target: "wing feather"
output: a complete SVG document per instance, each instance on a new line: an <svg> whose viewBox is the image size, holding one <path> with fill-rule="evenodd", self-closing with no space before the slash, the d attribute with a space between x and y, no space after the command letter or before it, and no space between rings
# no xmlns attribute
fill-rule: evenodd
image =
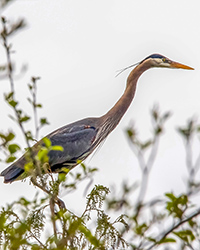
<svg viewBox="0 0 200 250"><path fill-rule="evenodd" d="M87 124L84 120L73 123L58 129L47 136L51 141L51 145L59 145L63 147L63 151L57 151L53 150L48 153L50 166L53 172L58 172L64 166L70 169L77 165L77 160L83 160L92 152L95 147L94 143L98 130L94 127L96 126L86 125L90 122L92 123L97 119L87 119ZM6 169L0 173L1 176L4 176L5 183L12 182L22 175L24 171L24 166L26 163L25 154ZM38 152L44 141L40 140L39 142L35 144L32 148L34 155Z"/></svg>
<svg viewBox="0 0 200 250"><path fill-rule="evenodd" d="M79 125L80 126L75 126L70 130L66 132L62 130L62 133L57 132L50 136L49 138L51 141L52 145L59 145L63 147L63 151L50 151L49 154L49 162L51 166L59 164L64 164L64 163L73 161L79 159L81 160L81 157L89 152L92 146L92 144L95 139L97 132L96 128L91 126Z"/></svg>

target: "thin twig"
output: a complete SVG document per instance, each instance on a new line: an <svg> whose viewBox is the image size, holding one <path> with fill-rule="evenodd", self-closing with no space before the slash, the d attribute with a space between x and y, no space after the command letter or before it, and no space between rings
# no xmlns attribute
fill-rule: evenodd
<svg viewBox="0 0 200 250"><path fill-rule="evenodd" d="M11 90L11 91L13 94L13 100L14 98L15 91L14 86L13 73L13 69L12 64L10 53L10 46L12 45L8 45L7 36L7 31L6 22L5 18L2 18L3 27L3 31L2 31L1 35L3 39L3 44L5 48L6 52L8 68L8 76L10 84ZM15 114L17 118L18 123L25 138L27 145L30 150L30 151L32 155L30 144L28 138L27 138L25 130L20 120L20 116L18 112L17 111L16 107L13 107Z"/></svg>
<svg viewBox="0 0 200 250"><path fill-rule="evenodd" d="M50 207L52 219L53 227L54 235L57 240L57 230L56 225L55 214L54 209L55 211L55 199L52 197L50 200Z"/></svg>
<svg viewBox="0 0 200 250"><path fill-rule="evenodd" d="M28 231L31 235L31 237L33 237L44 249L45 247L45 246L33 233L30 229L27 229ZM12 213L12 215L16 217L17 221L21 223L22 225L23 223L19 217L16 213Z"/></svg>
<svg viewBox="0 0 200 250"><path fill-rule="evenodd" d="M197 173L200 168L200 152L199 154L194 165L195 175Z"/></svg>
<svg viewBox="0 0 200 250"><path fill-rule="evenodd" d="M152 146L151 153L150 153L147 163L149 173L150 171L151 170L157 154L159 144L159 140L160 136L158 135L156 135L153 140L153 144Z"/></svg>
<svg viewBox="0 0 200 250"><path fill-rule="evenodd" d="M38 139L40 126L38 124L37 106L36 93L37 95L37 86L36 81L40 79L39 77L32 77L32 81L33 85L32 84L31 92L33 100L32 103L34 116L35 128L35 138Z"/></svg>
<svg viewBox="0 0 200 250"><path fill-rule="evenodd" d="M153 142L150 155L145 166L141 166L142 172L142 181L140 187L141 185L140 191L138 197L138 203L139 205L143 202L146 192L148 184L149 174L151 170L156 157L157 152L159 143L159 135L156 135L153 141ZM142 159L144 159L143 155L141 154L142 155ZM138 154L138 158L139 160L139 156ZM142 162L140 161L139 161L140 163ZM143 165L143 162L142 163Z"/></svg>
<svg viewBox="0 0 200 250"><path fill-rule="evenodd" d="M32 231L28 230L31 235L31 237L33 237L45 250L45 245L34 235Z"/></svg>
<svg viewBox="0 0 200 250"><path fill-rule="evenodd" d="M197 211L191 214L191 215L184 219L180 221L173 226L168 229L161 238L150 247L146 250L150 250L153 249L157 244L158 246L159 242L166 238L169 234L173 232L178 228L185 223L189 221L195 217L199 215L200 215L200 209L197 210Z"/></svg>
<svg viewBox="0 0 200 250"><path fill-rule="evenodd" d="M40 185L35 179L34 177L31 177L31 182L36 186L52 197L53 197L53 195L49 190L45 188L45 186ZM57 197L54 197L55 204L56 203L59 207L59 208L63 210L64 209L65 211L66 207L65 204L61 199L56 196Z"/></svg>
<svg viewBox="0 0 200 250"><path fill-rule="evenodd" d="M7 34L6 19L2 17L3 30L1 34L3 39L3 44L6 50L6 53L8 65L8 76L10 83L11 87L11 91L13 92L14 95L14 86L13 75L12 77L13 70L10 54L10 50L11 44L9 47L7 40Z"/></svg>

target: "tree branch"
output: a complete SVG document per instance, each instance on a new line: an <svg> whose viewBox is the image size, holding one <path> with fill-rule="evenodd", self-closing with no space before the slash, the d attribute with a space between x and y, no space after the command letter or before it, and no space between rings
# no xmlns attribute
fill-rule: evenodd
<svg viewBox="0 0 200 250"><path fill-rule="evenodd" d="M152 249L157 245L171 233L172 233L178 228L185 223L189 221L199 215L200 215L200 208L195 212L191 214L191 215L175 224L175 225L171 227L165 232L161 238L150 247L146 250L150 250Z"/></svg>

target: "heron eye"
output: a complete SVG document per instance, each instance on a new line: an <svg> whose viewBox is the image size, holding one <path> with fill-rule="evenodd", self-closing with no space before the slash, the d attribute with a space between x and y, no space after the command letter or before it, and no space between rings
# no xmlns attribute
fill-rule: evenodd
<svg viewBox="0 0 200 250"><path fill-rule="evenodd" d="M162 58L162 61L165 62L166 62L166 58Z"/></svg>

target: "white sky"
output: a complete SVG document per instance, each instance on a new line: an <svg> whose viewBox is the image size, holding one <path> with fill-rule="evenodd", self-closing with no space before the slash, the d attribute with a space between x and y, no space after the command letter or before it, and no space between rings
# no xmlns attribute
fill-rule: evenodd
<svg viewBox="0 0 200 250"><path fill-rule="evenodd" d="M94 184L101 184L105 185L114 184L119 187L121 182L126 178L130 183L140 180L140 171L135 157L131 151L127 142L124 131L130 121L134 121L143 139L148 139L151 129L149 111L155 103L159 103L162 111L172 110L173 114L166 127L166 132L162 138L158 156L150 177L147 196L149 198L167 191L175 190L177 192L183 192L183 183L186 173L184 161L184 150L181 138L174 130L176 126L185 124L187 119L193 115L200 117L199 85L200 73L199 69L200 61L200 34L199 30L200 20L199 10L200 6L199 0L188 1L184 0L170 0L166 1L154 0L106 0L96 1L88 0L80 1L72 0L48 1L30 0L22 1L18 0L2 12L8 19L15 20L21 17L26 18L27 28L12 38L12 42L16 52L13 58L19 68L21 64L28 63L29 68L27 73L21 80L16 82L17 95L25 109L30 112L26 99L27 93L26 84L32 76L40 76L41 80L38 85L38 99L44 107L39 114L47 117L51 124L41 131L41 136L44 136L56 128L85 117L100 116L113 106L124 90L128 71L115 78L116 71L141 60L152 53L160 53L170 58L195 68L195 71L156 69L150 70L143 75L139 81L136 95L134 101L118 127L109 137L99 151L86 163L99 169L95 176ZM14 200L19 196L33 197L35 188L26 183L17 182L10 185L5 185L2 178L0 185L0 195L1 205ZM15 125L6 115L11 111L4 103L3 93L8 92L9 84L3 81L0 86L0 111L1 131L10 128L16 129ZM82 192L63 198L70 209L78 211L77 202L82 196ZM17 137L23 148L25 144L19 130ZM1 164L1 171L5 168L5 164ZM5 51L0 48L1 56ZM4 62L2 55L0 63ZM28 127L34 127L30 123Z"/></svg>

